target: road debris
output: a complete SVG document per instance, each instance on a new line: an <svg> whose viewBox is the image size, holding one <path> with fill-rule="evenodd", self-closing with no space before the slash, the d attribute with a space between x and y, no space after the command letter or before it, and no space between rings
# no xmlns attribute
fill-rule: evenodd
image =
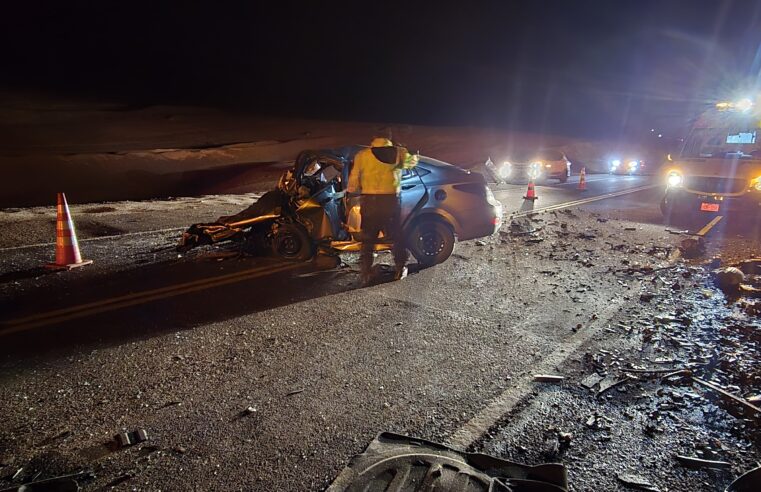
<svg viewBox="0 0 761 492"><path fill-rule="evenodd" d="M609 424L613 421L610 419L595 412L586 419L585 424L587 428L598 430L610 430L611 428Z"/></svg>
<svg viewBox="0 0 761 492"><path fill-rule="evenodd" d="M715 469L731 469L731 463L723 461L708 460L695 457L680 455L676 455L675 457L678 462L687 468L696 469L708 468Z"/></svg>
<svg viewBox="0 0 761 492"><path fill-rule="evenodd" d="M619 387L633 379L629 377L624 377L619 379L614 376L610 375L604 378L600 383L599 389L595 396L599 398L611 389Z"/></svg>
<svg viewBox="0 0 761 492"><path fill-rule="evenodd" d="M91 471L85 471L77 473L39 480L34 480L15 487L2 489L0 492L76 492L80 490L80 482L89 480L95 477Z"/></svg>
<svg viewBox="0 0 761 492"><path fill-rule="evenodd" d="M327 488L327 492L340 492L358 490L390 490L392 486L396 490L422 491L426 490L461 491L463 482L468 484L467 490L529 490L539 492L568 492L567 472L562 464L544 464L531 466L489 456L461 452L431 441L384 432L377 436L362 453L353 457L348 465ZM570 440L570 434L562 439Z"/></svg>
<svg viewBox="0 0 761 492"><path fill-rule="evenodd" d="M692 259L700 257L705 254L705 243L702 237L690 237L682 240L679 245L678 248L681 254L685 258Z"/></svg>
<svg viewBox="0 0 761 492"><path fill-rule="evenodd" d="M535 375L533 380L536 382L559 383L565 379L564 376L554 375L550 375L539 374Z"/></svg>
<svg viewBox="0 0 761 492"><path fill-rule="evenodd" d="M740 287L744 280L744 274L739 268L733 267L724 267L713 272L715 284L721 290L726 293L735 293L739 291Z"/></svg>
<svg viewBox="0 0 761 492"><path fill-rule="evenodd" d="M589 390L593 390L593 388L599 384L603 379L603 377L596 373L592 373L585 377L580 383L584 387Z"/></svg>
<svg viewBox="0 0 761 492"><path fill-rule="evenodd" d="M649 481L641 476L630 473L622 473L617 475L617 479L626 486L640 490L643 490L653 492L659 492L659 489L655 486Z"/></svg>
<svg viewBox="0 0 761 492"><path fill-rule="evenodd" d="M147 431L144 429L139 429L134 431L128 432L123 432L116 435L115 438L120 447L126 447L143 442L149 439Z"/></svg>
<svg viewBox="0 0 761 492"><path fill-rule="evenodd" d="M726 401L739 405L739 406L744 417L748 418L752 418L757 420L761 419L761 408L758 407L750 403L746 400L730 393L713 383L693 376L692 380L697 383L720 394Z"/></svg>
<svg viewBox="0 0 761 492"><path fill-rule="evenodd" d="M752 258L739 262L736 266L744 273L750 275L761 275L761 258Z"/></svg>

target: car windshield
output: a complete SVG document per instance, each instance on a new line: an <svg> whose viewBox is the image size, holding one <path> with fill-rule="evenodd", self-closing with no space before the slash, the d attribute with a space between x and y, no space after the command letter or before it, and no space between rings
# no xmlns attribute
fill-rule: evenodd
<svg viewBox="0 0 761 492"><path fill-rule="evenodd" d="M530 150L521 149L515 150L509 153L509 156L507 160L518 163L529 162L542 159L551 160L547 157L544 157L544 152L534 149Z"/></svg>
<svg viewBox="0 0 761 492"><path fill-rule="evenodd" d="M713 128L695 128L687 138L682 153L682 157L707 158L715 158L719 159L732 158L749 159L761 157L758 135L759 128L749 125L730 126Z"/></svg>
<svg viewBox="0 0 761 492"><path fill-rule="evenodd" d="M542 160L551 161L557 161L562 160L562 155L560 152L552 150L542 150L537 153L538 158Z"/></svg>

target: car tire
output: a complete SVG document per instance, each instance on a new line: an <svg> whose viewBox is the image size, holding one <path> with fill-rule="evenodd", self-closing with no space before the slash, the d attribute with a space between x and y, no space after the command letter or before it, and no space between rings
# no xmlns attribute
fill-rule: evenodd
<svg viewBox="0 0 761 492"><path fill-rule="evenodd" d="M566 174L564 174L558 178L560 184L561 183L566 183L568 180L568 175Z"/></svg>
<svg viewBox="0 0 761 492"><path fill-rule="evenodd" d="M444 262L451 255L454 248L455 238L453 228L447 223L440 219L431 218L427 219L422 219L414 225L408 235L408 248L421 267L426 268Z"/></svg>
<svg viewBox="0 0 761 492"><path fill-rule="evenodd" d="M296 224L280 224L272 237L272 250L274 255L282 259L290 261L309 261L314 255L314 246L311 239L303 226Z"/></svg>
<svg viewBox="0 0 761 492"><path fill-rule="evenodd" d="M693 218L683 203L678 200L669 200L665 196L661 201L660 206L660 210L662 214L665 225L679 225L679 226L688 224L692 222Z"/></svg>

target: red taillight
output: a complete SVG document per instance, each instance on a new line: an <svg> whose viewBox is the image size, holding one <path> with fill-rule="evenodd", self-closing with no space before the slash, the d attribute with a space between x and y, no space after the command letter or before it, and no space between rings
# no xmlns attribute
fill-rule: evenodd
<svg viewBox="0 0 761 492"><path fill-rule="evenodd" d="M501 217L500 217L497 216L492 219L492 224L496 226L500 224L501 222Z"/></svg>

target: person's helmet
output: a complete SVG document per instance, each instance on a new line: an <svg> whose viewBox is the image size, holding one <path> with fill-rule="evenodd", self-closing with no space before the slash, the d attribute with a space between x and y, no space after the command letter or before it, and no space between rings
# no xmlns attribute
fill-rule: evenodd
<svg viewBox="0 0 761 492"><path fill-rule="evenodd" d="M389 147L393 146L393 144L391 140L387 138L383 137L375 137L372 141L370 146L374 148L379 147Z"/></svg>

